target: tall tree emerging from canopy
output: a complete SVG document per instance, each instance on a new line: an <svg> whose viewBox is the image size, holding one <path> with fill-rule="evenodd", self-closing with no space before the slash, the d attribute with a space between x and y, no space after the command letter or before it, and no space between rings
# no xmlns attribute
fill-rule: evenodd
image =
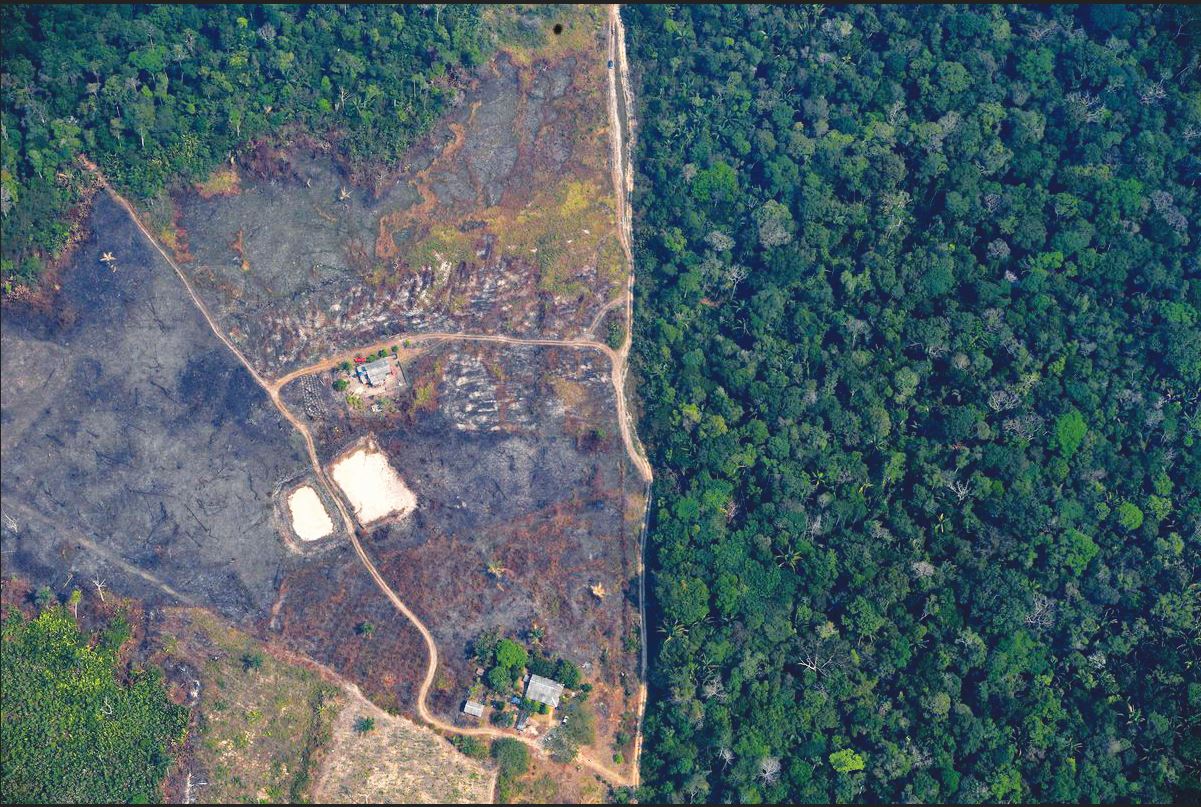
<svg viewBox="0 0 1201 807"><path fill-rule="evenodd" d="M639 304L635 344L645 408L642 428L658 471L650 559L658 617L643 762L648 799L731 801L1157 801L1198 797L1201 756L1201 249L1201 105L1201 23L1192 9L1169 7L1002 7L638 6L625 8L639 93L636 217Z"/></svg>

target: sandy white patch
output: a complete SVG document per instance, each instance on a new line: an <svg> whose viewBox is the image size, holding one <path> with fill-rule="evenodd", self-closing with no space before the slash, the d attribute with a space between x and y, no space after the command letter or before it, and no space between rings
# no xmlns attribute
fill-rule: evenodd
<svg viewBox="0 0 1201 807"><path fill-rule="evenodd" d="M297 536L305 541L313 541L330 535L334 529L334 525L319 496L313 488L307 485L300 487L291 493L288 499L293 529Z"/></svg>
<svg viewBox="0 0 1201 807"><path fill-rule="evenodd" d="M393 514L407 514L416 508L416 498L390 464L382 452L373 449L359 448L331 466L332 476L349 500L356 514L365 525Z"/></svg>

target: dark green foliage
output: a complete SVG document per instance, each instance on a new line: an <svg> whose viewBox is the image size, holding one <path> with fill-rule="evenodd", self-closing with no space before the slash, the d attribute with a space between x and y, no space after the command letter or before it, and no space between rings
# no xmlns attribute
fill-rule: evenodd
<svg viewBox="0 0 1201 807"><path fill-rule="evenodd" d="M1198 799L1198 754L1201 611L1201 266L1198 262L1201 158L1201 18L1189 7L750 6L625 6L638 91L636 361L645 407L640 429L657 470L649 564L657 614L640 799L653 802L1158 801Z"/></svg>
<svg viewBox="0 0 1201 807"><path fill-rule="evenodd" d="M626 331L624 323L616 319L612 319L607 326L606 344L612 349L617 350L624 344L626 337Z"/></svg>
<svg viewBox="0 0 1201 807"><path fill-rule="evenodd" d="M349 381L344 378L339 378L333 382L332 386L335 391L341 392L345 390L349 387Z"/></svg>
<svg viewBox="0 0 1201 807"><path fill-rule="evenodd" d="M361 734L373 731L375 727L375 722L374 718L368 717L358 717L354 723L354 729L356 732Z"/></svg>
<svg viewBox="0 0 1201 807"><path fill-rule="evenodd" d="M520 669L524 667L528 657L526 649L519 643L510 639L503 639L496 645L496 663L500 666L507 669Z"/></svg>
<svg viewBox="0 0 1201 807"><path fill-rule="evenodd" d="M481 760L487 757L489 752L487 745L482 741L477 738L464 735L456 735L451 738L451 743L463 754L473 759Z"/></svg>
<svg viewBox="0 0 1201 807"><path fill-rule="evenodd" d="M560 659L556 665L553 678L561 683L568 689L576 689L580 684L582 679L582 675L578 666L571 662L565 659Z"/></svg>
<svg viewBox="0 0 1201 807"><path fill-rule="evenodd" d="M127 684L117 680L117 652L130 635L127 621L118 617L92 641L81 635L69 611L55 604L28 622L15 610L3 624L0 687L0 765L4 803L32 803L158 802L160 783L171 763L171 745L183 739L189 717L186 709L168 702L159 669L132 670Z"/></svg>
<svg viewBox="0 0 1201 807"><path fill-rule="evenodd" d="M569 689L577 689L581 685L582 674L578 666L566 659L555 659L536 653L529 658L526 667L529 673L542 676L559 682Z"/></svg>
<svg viewBox="0 0 1201 807"><path fill-rule="evenodd" d="M498 666L488 671L486 675L486 680L489 686L494 690L502 694L511 690L515 682L516 678L515 674L519 670Z"/></svg>
<svg viewBox="0 0 1201 807"><path fill-rule="evenodd" d="M530 758L529 750L524 744L517 740L506 738L494 740L491 749L491 756L497 762L499 769L497 788L498 800L503 803L507 801L512 789L512 782L528 771Z"/></svg>
<svg viewBox="0 0 1201 807"><path fill-rule="evenodd" d="M78 197L86 179L72 161L82 153L96 161L118 188L136 197L151 197L176 177L201 180L247 141L295 127L329 138L353 167L376 161L394 161L432 123L455 93L453 71L483 63L490 39L474 6L284 6L234 5L6 6L0 12L3 47L2 141L3 277L29 281L39 273L42 259L62 247L69 227L63 213Z"/></svg>

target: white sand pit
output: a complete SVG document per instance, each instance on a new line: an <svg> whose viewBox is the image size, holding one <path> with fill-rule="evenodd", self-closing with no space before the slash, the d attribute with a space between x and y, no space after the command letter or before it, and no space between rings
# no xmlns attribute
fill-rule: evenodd
<svg viewBox="0 0 1201 807"><path fill-rule="evenodd" d="M291 514L293 530L300 539L306 541L313 541L330 535L334 529L333 523L319 496L312 487L306 485L300 487L291 493L288 499L288 504Z"/></svg>
<svg viewBox="0 0 1201 807"><path fill-rule="evenodd" d="M415 509L417 500L381 451L364 447L356 450L338 461L331 466L331 474L350 502L360 521L366 525L394 514L404 515Z"/></svg>

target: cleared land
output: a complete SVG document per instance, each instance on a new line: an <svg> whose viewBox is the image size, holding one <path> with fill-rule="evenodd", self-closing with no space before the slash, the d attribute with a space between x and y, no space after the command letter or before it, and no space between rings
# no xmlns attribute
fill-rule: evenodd
<svg viewBox="0 0 1201 807"><path fill-rule="evenodd" d="M292 528L303 541L312 541L331 535L335 526L314 488L306 485L298 488L289 495L288 504L292 520Z"/></svg>
<svg viewBox="0 0 1201 807"><path fill-rule="evenodd" d="M353 803L487 803L491 801L495 778L494 771L465 757L446 740L430 730L389 714L362 696L353 686L346 691L347 701L334 725L332 744L314 788L314 802ZM370 731L356 730L356 724L364 718L375 720Z"/></svg>
<svg viewBox="0 0 1201 807"><path fill-rule="evenodd" d="M175 252L211 310L214 329L247 356L250 372L216 349L263 404L274 400L307 440L315 432L313 471L323 489L329 486L321 467L371 435L423 505L408 518L351 536L356 554L339 542L289 558L276 540L236 546L227 563L255 568L264 584L236 614L358 683L377 703L453 724L467 676L466 644L484 628L520 635L536 622L546 626L546 649L577 661L599 686L600 739L587 758L615 782L637 781L636 763L613 776L606 744L618 722L639 708L639 535L645 460L633 453L620 390L626 351L604 348L591 330L628 290L622 201L612 190L605 102L604 14L599 9L574 9L566 36L540 56L512 46L464 88L464 103L413 153L412 163L341 200L339 170L315 150L287 146L266 161L284 169L262 173L257 153L244 155L232 195L177 197L179 228L167 244L189 244L195 258ZM411 386L390 411L352 411L316 376L300 375L287 387L264 380L398 334L439 335L409 358ZM190 570L111 554L112 563L162 592L175 595ZM266 524L281 492L301 476L293 463L252 489L258 515ZM169 271L142 245L142 270L174 283ZM52 575L52 542L42 548L42 578ZM197 590L202 603L222 594L211 586ZM95 272L96 254L71 271ZM300 441L292 434L289 456L299 457ZM424 645L425 623L439 651ZM221 445L192 449L221 456ZM429 598L441 585L447 604ZM187 529L172 537L196 541ZM14 417L32 417L27 404ZM225 418L240 404L230 399Z"/></svg>
<svg viewBox="0 0 1201 807"><path fill-rule="evenodd" d="M279 571L294 561L279 538L272 502L284 481L297 478L307 465L291 428L254 381L212 333L171 270L117 204L98 193L88 223L89 233L61 274L53 315L17 308L5 310L0 329L0 389L4 565L58 586L67 577L105 580L112 588L156 603L188 600L209 605L235 620L262 616L275 600ZM112 252L118 260L111 269L99 260L104 252Z"/></svg>
<svg viewBox="0 0 1201 807"><path fill-rule="evenodd" d="M172 775L169 793L177 798L223 803L301 801L363 803L397 803L488 802L494 785L492 771L462 755L436 733L382 710L365 699L356 687L338 682L331 672L266 645L245 633L231 628L203 609L170 609L150 627L154 643L163 649L152 659L168 669L177 692L194 708L193 726L185 752ZM370 731L355 726L364 717L375 721Z"/></svg>
<svg viewBox="0 0 1201 807"><path fill-rule="evenodd" d="M367 447L360 447L332 464L331 474L351 504L356 515L363 524L371 524L393 515L405 515L416 509L416 497L389 463L388 458L385 454Z"/></svg>
<svg viewBox="0 0 1201 807"><path fill-rule="evenodd" d="M173 784L197 802L295 801L307 798L311 784L312 766L330 740L332 722L346 701L341 689L312 670L275 658L257 639L225 625L209 613L196 609L170 609L166 621L157 627L163 651L158 662L175 671L195 704L194 721L186 753Z"/></svg>
<svg viewBox="0 0 1201 807"><path fill-rule="evenodd" d="M407 155L404 164L370 178L369 187L352 188L324 151L307 141L258 148L239 155L237 193L205 196L193 189L184 190L151 229L174 231L173 242L189 245L176 255L227 333L266 377L399 333L498 332L521 336L569 338L583 334L604 306L625 291L626 265L615 222L617 203L610 174L603 7L572 7L554 12L565 34L549 36L539 49L511 45L473 76L460 102Z"/></svg>

